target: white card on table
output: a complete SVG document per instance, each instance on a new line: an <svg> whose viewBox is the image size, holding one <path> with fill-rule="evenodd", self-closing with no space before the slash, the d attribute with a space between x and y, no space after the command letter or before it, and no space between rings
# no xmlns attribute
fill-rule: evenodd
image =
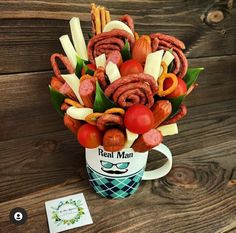
<svg viewBox="0 0 236 233"><path fill-rule="evenodd" d="M60 232L90 224L94 223L93 222L85 199L83 193L79 193L81 194L77 194L64 197L52 200L45 202L46 211L50 233L55 233Z"/></svg>

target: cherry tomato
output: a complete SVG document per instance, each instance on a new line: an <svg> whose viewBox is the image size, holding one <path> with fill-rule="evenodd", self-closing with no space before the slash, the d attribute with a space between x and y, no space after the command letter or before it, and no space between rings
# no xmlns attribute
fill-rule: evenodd
<svg viewBox="0 0 236 233"><path fill-rule="evenodd" d="M142 134L149 131L152 127L154 122L154 117L152 111L147 107L141 104L137 104L130 107L126 112L124 118L124 123L127 129L133 133Z"/></svg>
<svg viewBox="0 0 236 233"><path fill-rule="evenodd" d="M97 127L89 124L85 124L81 126L78 131L77 138L79 142L83 147L90 148L95 148L101 145L102 140L102 136L100 131L99 131Z"/></svg>
<svg viewBox="0 0 236 233"><path fill-rule="evenodd" d="M125 76L129 74L143 73L143 68L141 64L137 61L133 59L131 59L126 61L121 65L120 70L121 76Z"/></svg>
<svg viewBox="0 0 236 233"><path fill-rule="evenodd" d="M185 82L180 78L178 78L178 85L177 87L173 92L166 96L168 98L176 98L180 96L185 95L187 91L187 87ZM170 79L166 79L164 82L164 90L168 89L172 84L172 80Z"/></svg>
<svg viewBox="0 0 236 233"><path fill-rule="evenodd" d="M95 64L87 64L87 66L90 70L95 71L97 69ZM81 75L84 75L85 73L85 71L84 66L81 71Z"/></svg>

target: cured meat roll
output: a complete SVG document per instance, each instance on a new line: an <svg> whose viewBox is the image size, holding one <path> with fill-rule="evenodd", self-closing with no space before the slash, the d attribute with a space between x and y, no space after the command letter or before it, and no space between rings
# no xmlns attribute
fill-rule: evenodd
<svg viewBox="0 0 236 233"><path fill-rule="evenodd" d="M150 130L142 135L141 134L137 140L136 140L132 146L132 149L136 152L144 152L150 150L161 143L163 139L163 137L160 131L156 129L152 129Z"/></svg>
<svg viewBox="0 0 236 233"><path fill-rule="evenodd" d="M131 30L134 34L134 23L132 17L130 15L126 14L127 15L124 15L120 17L120 21L124 22Z"/></svg>
<svg viewBox="0 0 236 233"><path fill-rule="evenodd" d="M127 108L132 106L133 105L137 104L141 104L145 105L150 108L151 108L154 103L154 99L153 97L157 91L157 85L154 78L150 75L142 73L138 73L140 74L132 74L119 78L106 88L105 93L106 97L112 97L113 101L117 103L123 108Z"/></svg>
<svg viewBox="0 0 236 233"><path fill-rule="evenodd" d="M155 33L157 34L151 34L150 36L152 40L152 48L153 52L157 50L163 49L163 50L167 51L171 49L173 49L174 63L174 68L173 73L177 75L178 77L183 78L187 72L188 64L188 62L182 50L185 49L185 46L183 42L172 36L167 35L159 33Z"/></svg>
<svg viewBox="0 0 236 233"><path fill-rule="evenodd" d="M98 67L94 73L94 78L96 81L97 79L102 89L104 90L107 86L108 85L105 74L105 71L103 67Z"/></svg>
<svg viewBox="0 0 236 233"><path fill-rule="evenodd" d="M126 39L130 44L131 48L132 48L135 41L134 37L129 33L123 30L118 29L114 29L114 30L108 32L104 32L95 36L91 38L88 44L87 49L88 53L88 57L91 63L95 64L95 57L96 57L104 53L106 54L106 57L110 52L114 51L118 51L120 52L124 46Z"/></svg>
<svg viewBox="0 0 236 233"><path fill-rule="evenodd" d="M121 116L113 114L106 113L104 114L100 117L98 118L97 122L97 126L100 131L104 131L107 127L112 126L118 126L122 128L124 127L123 118Z"/></svg>
<svg viewBox="0 0 236 233"><path fill-rule="evenodd" d="M70 72L70 74L74 73L74 70L69 60L66 56L63 55L58 53L55 53L51 55L50 59L53 70L55 75L60 81L64 82L63 78L61 76L61 72L60 70L57 62L56 59L60 60L64 65L66 68L69 74Z"/></svg>
<svg viewBox="0 0 236 233"><path fill-rule="evenodd" d="M86 79L82 81L81 82L79 89L79 92L82 99L85 107L93 108L94 101L95 95L95 81L92 79Z"/></svg>

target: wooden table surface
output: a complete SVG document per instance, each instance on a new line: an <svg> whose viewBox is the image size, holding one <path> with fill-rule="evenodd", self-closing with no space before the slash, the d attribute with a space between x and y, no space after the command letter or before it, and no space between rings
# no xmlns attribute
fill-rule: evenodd
<svg viewBox="0 0 236 233"><path fill-rule="evenodd" d="M0 233L43 233L48 231L44 202L52 199L83 192L91 212L94 224L75 229L67 232L138 232L209 233L236 232L236 74L236 10L232 0L225 1L203 0L196 1L174 0L157 1L153 0L125 0L115 1L107 0L99 2L110 9L113 20L126 12L134 17L136 30L141 34L147 34L156 31L174 35L185 41L187 46L186 53L191 67L206 67L199 80L199 86L187 100L189 111L188 116L179 123L179 135L166 137L164 142L172 151L174 155L173 169L167 176L155 181L147 181L142 183L137 193L128 199L120 200L112 200L101 198L90 187L85 169L84 152L75 139L64 127L61 119L51 106L47 86L52 74L49 58L53 52L62 52L58 37L69 32L68 20L74 16L80 16L85 36L90 30L90 6L87 0L76 0L10 1L1 0L0 8L0 133ZM11 208L22 207L28 211L28 221L19 227L9 223L8 216ZM165 160L160 156L149 156L148 170L160 166Z"/></svg>

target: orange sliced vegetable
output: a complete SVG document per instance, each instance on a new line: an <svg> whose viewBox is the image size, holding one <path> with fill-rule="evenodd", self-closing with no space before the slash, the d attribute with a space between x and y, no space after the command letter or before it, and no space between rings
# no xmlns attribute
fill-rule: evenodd
<svg viewBox="0 0 236 233"><path fill-rule="evenodd" d="M121 108L111 108L107 110L106 109L105 113L113 114L117 114L124 115L125 114L125 110Z"/></svg>
<svg viewBox="0 0 236 233"><path fill-rule="evenodd" d="M160 76L160 77L165 74L167 74L167 70L168 68L165 62L163 60L161 63L162 71L162 72Z"/></svg>
<svg viewBox="0 0 236 233"><path fill-rule="evenodd" d="M83 106L78 102L68 98L67 97L64 101L65 103L78 108L83 108Z"/></svg>
<svg viewBox="0 0 236 233"><path fill-rule="evenodd" d="M86 115L85 121L90 124L92 125L96 125L97 123L97 119L103 115L103 113L93 113L89 114L87 117Z"/></svg>
<svg viewBox="0 0 236 233"><path fill-rule="evenodd" d="M176 76L172 73L164 73L158 80L158 95L161 97L168 95L171 93L177 88L178 84L178 80ZM163 87L164 86L164 82L166 79L170 79L172 80L172 84L168 89L164 90Z"/></svg>

